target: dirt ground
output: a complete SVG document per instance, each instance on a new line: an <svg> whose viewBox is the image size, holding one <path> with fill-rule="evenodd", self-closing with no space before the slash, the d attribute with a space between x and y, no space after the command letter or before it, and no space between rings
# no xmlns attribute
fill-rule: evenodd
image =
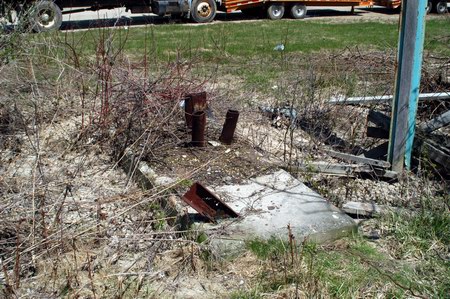
<svg viewBox="0 0 450 299"><path fill-rule="evenodd" d="M236 183L297 162L313 162L344 163L327 155L325 150L336 149L310 132L332 132L349 142L348 151L361 147L367 149L381 142L366 136L366 116L372 105L330 107L325 101L340 91L341 86L324 86L319 98L303 97L291 103L301 120L309 124L310 131L292 125L292 120L282 115L264 112L262 108L285 108L284 104L273 94L267 94L254 90L243 90L243 83L237 78L216 78L216 83L197 84L189 78L176 86L162 79L152 91L144 83L138 69L129 71L119 63L111 73L122 81L106 93L96 94L97 98L90 99L88 90L80 89L76 77L44 87L31 80L24 79L14 83L11 78L26 78L32 71L31 66L17 70L14 65L4 68L0 77L0 86L11 88L1 99L13 104L0 106L0 263L0 292L12 298L198 298L230 298L233 293L235 298L307 298L307 294L291 283L281 284L257 297L243 296L287 269L286 264L271 258L263 261L251 250L231 261L213 254L207 244L208 231L196 230L181 231L174 223L176 218L160 203L174 201L185 208L180 198L196 180L210 186ZM376 177L330 176L306 172L294 173L304 182L339 207L351 200L381 204L394 208L419 209L424 198L449 196L445 179L436 179L432 165L421 173L400 175L398 179L391 181ZM179 105L180 89L194 90L200 88L208 92L210 114L206 134L207 141L218 141L227 108L240 110L240 117L235 140L231 146L208 144L206 148L189 148L190 132L185 126L183 109ZM368 79L373 86L384 86L392 77L380 75L380 67L393 66L393 54L368 49L362 56L358 49L348 49L338 54L328 54L339 62L337 72L358 74L369 71L374 75ZM323 20L329 22L350 22L355 19L397 21L399 16L379 9L358 9L355 16L344 10L310 9L310 20ZM119 162L126 149L130 149L151 168L152 179L169 178L152 189L141 189ZM390 256L396 243L391 237L383 237L389 229L373 220L361 221L360 230L362 238L377 236L370 246ZM423 121L448 109L448 103L435 103L419 107L419 119ZM429 72L423 82L429 92L445 87L436 84L437 69L432 57L426 57ZM315 280L305 280L305 290L323 289L322 297L333 297ZM430 250L448 260L448 250L437 241ZM243 22L241 13L227 16L220 15L216 22L229 21ZM329 245L323 250L348 249L347 240ZM319 61L316 66L325 81L332 73ZM416 263L420 258L421 252L408 252L407 262ZM379 285L370 285L368 295L388 296L388 291L377 295ZM98 79L96 70L85 80L104 84L106 78ZM389 113L388 105L379 105L376 109ZM385 64L361 62L368 62L386 58ZM109 100L106 111L100 101ZM356 89L368 82L355 82ZM320 79L305 84L320 85ZM396 286L389 280L387 288ZM300 262L299 269L308 268ZM295 90L284 90L288 95Z"/></svg>

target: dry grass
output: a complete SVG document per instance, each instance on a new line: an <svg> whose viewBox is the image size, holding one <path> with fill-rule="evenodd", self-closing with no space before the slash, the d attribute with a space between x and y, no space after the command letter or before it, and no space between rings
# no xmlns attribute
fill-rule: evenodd
<svg viewBox="0 0 450 299"><path fill-rule="evenodd" d="M136 298L187 297L191 296L248 298L273 297L293 298L311 295L326 297L403 296L434 296L449 286L441 282L448 259L448 236L445 225L448 221L448 198L446 181L437 180L432 168L417 175L407 174L396 183L347 178L343 179L306 175L302 178L338 205L350 199L363 198L407 209L410 222L392 217L363 224L362 233L378 230L383 239L374 245L359 237L322 247L307 243L286 244L273 250L260 242L255 244L263 248L263 257L248 252L232 262L212 256L200 230L181 231L170 212L161 207L161 203L181 195L194 180L202 180L212 185L236 182L271 169L274 164L316 160L336 161L323 153L324 141L304 131L305 126L325 139L331 131L349 143L343 147L333 143L327 146L351 152L359 148L372 146L376 141L365 136L364 120L369 107L330 107L324 100L339 94L350 95L367 91L389 93L393 67L380 69L380 63L366 63L367 58L393 66L393 53L356 48L324 53L331 63L281 56L272 61L274 68L281 68L280 76L269 82L275 88L266 93L251 88L247 81L194 59L160 63L157 68L150 68L149 51L143 50L142 57L130 59L124 51L127 37L109 29L94 30L95 52L86 56L74 41L45 36L42 40L18 36L8 36L12 47L17 37L28 46L15 50L13 57L2 52L0 80L0 140L1 144L0 189L0 291L5 297ZM209 118L208 139L217 139L226 109L237 108L241 111L239 134L229 153L222 147L197 150L184 147L189 138L178 101L187 94L199 90L208 90L213 117ZM173 183L148 190L141 190L118 165L128 151L143 161L151 162L156 172L175 179ZM292 126L290 119L283 117L272 120L258 111L259 107L287 107L295 110L302 126ZM423 82L429 92L441 88L436 78L438 67L432 62ZM408 224L424 220L434 227L435 234L427 234ZM390 265L398 266L410 262L418 266L411 271L391 273ZM417 284L410 283L421 271L432 277ZM433 109L433 114L446 109L446 104L438 103ZM361 279L367 270L374 274L374 279ZM428 106L421 109L421 117L429 117ZM385 263L377 264L376 258L390 256ZM432 214L416 214L426 208ZM390 111L384 104L379 109ZM401 231L394 230L401 223ZM345 288L338 287L343 280Z"/></svg>

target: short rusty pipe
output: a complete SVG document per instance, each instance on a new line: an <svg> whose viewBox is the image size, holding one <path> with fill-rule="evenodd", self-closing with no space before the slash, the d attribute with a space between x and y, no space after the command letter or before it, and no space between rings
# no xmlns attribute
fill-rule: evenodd
<svg viewBox="0 0 450 299"><path fill-rule="evenodd" d="M197 93L190 94L184 99L185 103L185 114L186 124L188 128L192 128L192 124L193 114L198 111L205 111L207 107L206 97L207 95L205 91Z"/></svg>
<svg viewBox="0 0 450 299"><path fill-rule="evenodd" d="M205 91L201 91L203 92L195 93L189 95L191 99L193 108L193 112L201 111L205 111L207 108L207 100L206 102L207 97L207 93Z"/></svg>
<svg viewBox="0 0 450 299"><path fill-rule="evenodd" d="M236 110L229 109L227 113L225 121L221 135L219 139L222 143L229 145L232 143L239 116L239 112Z"/></svg>
<svg viewBox="0 0 450 299"><path fill-rule="evenodd" d="M193 113L192 122L192 140L191 145L197 147L204 147L206 146L205 137L206 117L206 113L203 111L198 111Z"/></svg>

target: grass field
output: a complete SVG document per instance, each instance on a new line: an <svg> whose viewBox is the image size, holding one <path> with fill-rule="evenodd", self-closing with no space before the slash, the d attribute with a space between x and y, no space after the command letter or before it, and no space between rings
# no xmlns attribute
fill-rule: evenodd
<svg viewBox="0 0 450 299"><path fill-rule="evenodd" d="M326 64L324 53L336 53L345 49L355 49L366 51L385 51L392 54L396 52L398 33L398 25L394 23L370 22L356 22L330 23L314 21L304 22L289 20L274 22L263 20L263 21L239 23L234 22L213 24L206 26L195 26L178 24L112 29L96 29L78 32L60 32L56 38L61 42L69 45L81 56L81 61L95 57L101 43L105 44L110 56L120 52L125 54L135 63L142 63L145 57L150 70L170 62L195 62L193 68L195 72L205 76L212 75L231 75L256 88L267 91L281 77L291 77L297 73L300 68L307 69L311 63L319 62ZM428 20L427 24L425 50L439 56L450 56L448 29L450 25L450 18ZM40 41L51 36L38 34L35 39ZM275 46L284 44L284 51L274 51ZM356 74L349 74L351 81L356 81ZM367 62L376 64L372 57L367 57ZM365 63L364 56L359 63ZM381 92L376 88L372 93ZM326 78L328 82L335 79Z"/></svg>
<svg viewBox="0 0 450 299"><path fill-rule="evenodd" d="M310 53L318 51L338 49L356 46L380 49L393 48L397 46L398 24L373 22L329 23L312 21L308 22L301 22L290 20L277 21L279 22L265 21L246 23L221 23L204 26L189 26L177 24L169 25L151 26L116 30L116 42L124 42L124 50L129 54L141 56L146 48L153 56L163 60L174 59L179 55L186 57L199 56L203 59L224 62L232 62L237 60L257 57L262 58L274 56L273 48L278 44L284 43L286 53ZM450 19L444 19L427 20L425 49L434 52L450 55L448 29L450 25ZM60 35L67 36L88 53L93 53L95 49L95 42L106 28L81 32L61 32Z"/></svg>

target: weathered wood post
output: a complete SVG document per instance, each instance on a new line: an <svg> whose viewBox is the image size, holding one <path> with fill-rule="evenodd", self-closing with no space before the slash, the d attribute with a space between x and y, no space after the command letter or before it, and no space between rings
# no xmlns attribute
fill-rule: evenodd
<svg viewBox="0 0 450 299"><path fill-rule="evenodd" d="M416 115L421 73L423 50L425 27L425 20L427 1L421 0L403 0L400 24L396 77L394 98L392 108L392 113L388 154L388 160L391 164L394 171L403 171L404 164L410 170L411 162L411 156L415 131Z"/></svg>

